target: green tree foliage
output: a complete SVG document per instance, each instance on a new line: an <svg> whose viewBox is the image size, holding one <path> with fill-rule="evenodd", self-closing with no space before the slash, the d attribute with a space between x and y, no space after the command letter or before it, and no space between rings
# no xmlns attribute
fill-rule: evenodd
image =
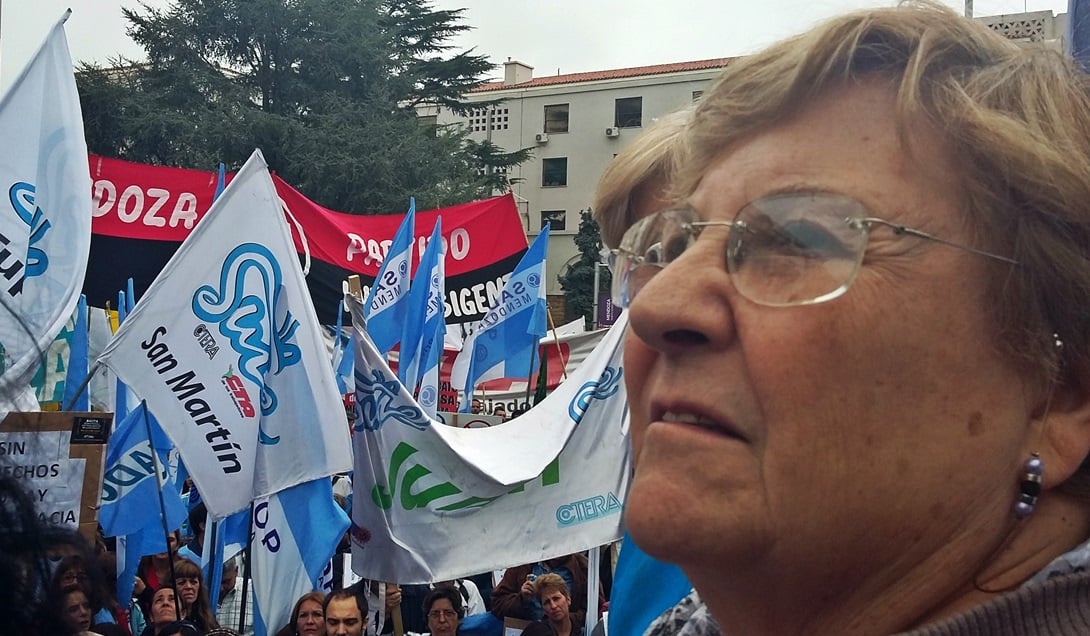
<svg viewBox="0 0 1090 636"><path fill-rule="evenodd" d="M582 315L589 327L594 327L591 323L596 300L593 293L596 264L600 262L600 252L603 247L598 223L593 219L590 208L580 211L580 225L574 240L580 254L579 260L573 263L558 279L566 299L566 311L569 318ZM610 288L611 278L607 268L599 268L599 287L600 293Z"/></svg>
<svg viewBox="0 0 1090 636"><path fill-rule="evenodd" d="M472 27L460 23L462 10L434 10L426 0L176 0L168 8L123 9L130 36L147 51L147 63L135 64L119 59L107 69L84 65L78 78L89 148L94 153L141 162L211 170L220 162L237 169L257 146L272 169L310 198L330 208L356 213L389 213L403 210L412 194L422 209L456 204L508 189L502 168L525 161L531 150L505 153L488 142L474 142L460 126L422 126L414 107L424 103L464 113L463 94L481 83L492 64L469 51L451 54L448 39Z"/></svg>

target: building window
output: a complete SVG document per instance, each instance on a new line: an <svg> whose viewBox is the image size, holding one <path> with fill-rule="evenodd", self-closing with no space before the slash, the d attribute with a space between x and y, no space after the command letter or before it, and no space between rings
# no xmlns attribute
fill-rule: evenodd
<svg viewBox="0 0 1090 636"><path fill-rule="evenodd" d="M642 97L631 97L629 98L621 98L615 100L615 126L623 128L630 127L642 127Z"/></svg>
<svg viewBox="0 0 1090 636"><path fill-rule="evenodd" d="M548 158L542 160L542 186L546 187L567 186L567 158Z"/></svg>
<svg viewBox="0 0 1090 636"><path fill-rule="evenodd" d="M697 90L692 92L692 102L694 103L699 102L702 97L704 90Z"/></svg>
<svg viewBox="0 0 1090 636"><path fill-rule="evenodd" d="M547 223L551 224L551 232L565 231L566 227L566 211L562 210L541 211L541 227L543 230Z"/></svg>
<svg viewBox="0 0 1090 636"><path fill-rule="evenodd" d="M567 133L569 129L569 104L559 104L557 105L546 105L544 108L544 132L549 133Z"/></svg>
<svg viewBox="0 0 1090 636"><path fill-rule="evenodd" d="M437 136L438 120L437 115L418 116L418 123L420 127L428 130L429 135L433 137Z"/></svg>

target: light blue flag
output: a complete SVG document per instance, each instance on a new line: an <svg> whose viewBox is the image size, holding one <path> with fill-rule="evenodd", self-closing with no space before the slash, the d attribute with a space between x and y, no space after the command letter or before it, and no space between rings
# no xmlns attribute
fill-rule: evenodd
<svg viewBox="0 0 1090 636"><path fill-rule="evenodd" d="M218 607L220 586L224 563L244 549L247 541L250 528L250 509L244 509L221 520L213 522L209 520L206 524L206 532L210 527L215 540L205 542L208 547L203 551L201 567L204 580L208 582L208 589L211 607Z"/></svg>
<svg viewBox="0 0 1090 636"><path fill-rule="evenodd" d="M356 341L354 335L347 340L341 352L340 358L335 369L335 377L337 384L338 390L342 396L354 391L354 364L355 358L354 353L356 345Z"/></svg>
<svg viewBox="0 0 1090 636"><path fill-rule="evenodd" d="M128 387L118 378L116 382L115 401L115 421L125 420L129 414L128 401ZM118 298L117 310L118 322L118 328L123 323L127 316L127 308L126 295L124 291L118 291Z"/></svg>
<svg viewBox="0 0 1090 636"><path fill-rule="evenodd" d="M63 402L67 410L82 411L90 411L89 387L83 384L89 371L88 352L88 310L86 296L81 295L77 305L77 314L72 338L69 344L70 351L68 366L66 370L65 391ZM81 390L77 396L76 390Z"/></svg>
<svg viewBox="0 0 1090 636"><path fill-rule="evenodd" d="M435 340L438 332L441 352L442 338L445 333L444 311L445 305L443 298L445 285L444 264L445 251L442 239L441 217L438 217L410 289L407 314L404 326L398 365L398 377L408 390L413 393L425 371L429 370L432 362L431 356L435 355Z"/></svg>
<svg viewBox="0 0 1090 636"><path fill-rule="evenodd" d="M545 293L545 266L550 226L547 224L525 254L504 286L497 306L491 308L465 343L455 362L452 372L452 384L456 387L464 387L460 412L469 412L474 387L479 383L496 378L528 379L537 366L538 342L547 332L547 307Z"/></svg>
<svg viewBox="0 0 1090 636"><path fill-rule="evenodd" d="M643 634L652 621L687 595L693 587L683 572L675 565L658 561L641 550L626 532L618 558L611 588L608 621L608 631L617 634Z"/></svg>
<svg viewBox="0 0 1090 636"><path fill-rule="evenodd" d="M251 573L254 591L254 620L255 634L270 634L289 621L292 605L299 596L316 588L349 523L348 517L333 499L331 479L321 478L286 489L268 498L255 501L253 519L254 538L251 550Z"/></svg>
<svg viewBox="0 0 1090 636"><path fill-rule="evenodd" d="M124 564L118 568L121 573L118 579L118 599L130 599L137 564L141 556L166 551L162 516L165 510L167 530L179 528L187 513L178 493L178 487L168 469L171 443L142 402L117 427L108 442L99 515L104 536L125 536ZM154 470L157 464L160 472L158 478Z"/></svg>
<svg viewBox="0 0 1090 636"><path fill-rule="evenodd" d="M364 314L367 325L367 330L380 353L386 354L397 344L402 335L402 326L405 320L410 282L410 273L414 243L415 200L413 197L408 211L392 242L364 305Z"/></svg>

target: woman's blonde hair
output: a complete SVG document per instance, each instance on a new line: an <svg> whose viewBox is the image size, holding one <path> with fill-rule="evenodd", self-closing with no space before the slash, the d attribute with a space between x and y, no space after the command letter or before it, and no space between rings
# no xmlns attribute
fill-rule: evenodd
<svg viewBox="0 0 1090 636"><path fill-rule="evenodd" d="M704 172L731 144L794 116L816 97L858 81L885 80L896 90L899 134L907 150L912 151L912 123L926 121L939 132L958 167L967 220L981 248L1017 259L1019 267L995 267L987 290L994 307L1000 346L1042 386L1054 381L1086 391L1090 383L1090 96L1090 80L1069 60L1042 45L1022 47L941 5L913 1L893 8L862 11L831 20L813 30L731 64L703 96L682 139L675 196L686 196L696 188ZM1054 332L1063 340L1063 348L1055 346Z"/></svg>
<svg viewBox="0 0 1090 636"><path fill-rule="evenodd" d="M555 573L547 573L538 576L534 582L534 594L540 601L544 595L557 591L562 592L564 596L570 600L570 591L566 582L561 576Z"/></svg>
<svg viewBox="0 0 1090 636"><path fill-rule="evenodd" d="M592 203L593 217L600 225L603 242L609 246L618 246L624 233L635 220L632 202L647 187L661 187L665 189L673 175L675 163L675 144L693 112L691 107L663 116L615 156L601 176Z"/></svg>

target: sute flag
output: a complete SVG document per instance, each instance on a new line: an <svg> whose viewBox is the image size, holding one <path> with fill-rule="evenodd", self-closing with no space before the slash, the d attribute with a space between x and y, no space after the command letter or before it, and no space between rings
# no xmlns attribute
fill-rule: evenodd
<svg viewBox="0 0 1090 636"><path fill-rule="evenodd" d="M82 287L90 247L91 225L90 175L79 100L63 26L68 13L53 27L45 41L0 100L0 138L4 147L0 157L0 336L0 396L11 396L27 386L41 362L41 352L45 352L73 313Z"/></svg>
<svg viewBox="0 0 1090 636"><path fill-rule="evenodd" d="M209 212L160 273L99 357L157 414L202 495L212 519L221 519L249 505L253 499L270 495L293 485L348 470L351 462L348 431L324 343L267 167L259 151L255 151Z"/></svg>
<svg viewBox="0 0 1090 636"><path fill-rule="evenodd" d="M446 252L442 238L441 216L436 223L422 258L409 294L407 316L405 320L398 364L398 377L411 393L425 373L438 363L446 330L444 321L445 305L443 298L445 291L444 261ZM427 396L430 400L431 416L435 415L434 409L438 401L438 392L429 390ZM422 393L420 402L424 407L430 407Z"/></svg>
<svg viewBox="0 0 1090 636"><path fill-rule="evenodd" d="M390 351L398 342L402 335L402 327L404 323L410 283L410 275L414 238L415 210L415 199L411 197L409 210L397 231L386 255L382 262L378 275L364 305L364 315L367 322L367 329L379 351L384 354Z"/></svg>
<svg viewBox="0 0 1090 636"><path fill-rule="evenodd" d="M478 383L497 378L528 378L536 368L535 359L539 340L547 332L547 313L545 280L545 265L550 227L548 223L529 248L504 286L497 306L493 307L479 323L456 358L452 372L452 384L456 387L465 387L460 410L468 413L474 388Z"/></svg>

